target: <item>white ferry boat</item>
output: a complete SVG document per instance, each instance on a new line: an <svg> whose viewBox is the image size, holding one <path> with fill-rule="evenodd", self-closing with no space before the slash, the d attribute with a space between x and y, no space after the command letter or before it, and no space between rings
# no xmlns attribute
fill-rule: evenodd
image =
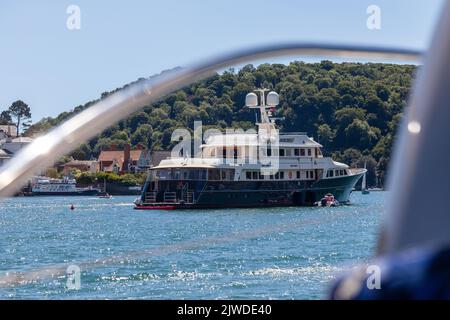
<svg viewBox="0 0 450 320"><path fill-rule="evenodd" d="M46 177L38 176L40 177L33 177L31 184L31 193L33 196L46 195L58 196L87 195L97 195L100 191L100 189L91 187L82 188L76 187L76 180L65 177L61 179L54 179Z"/></svg>
<svg viewBox="0 0 450 320"><path fill-rule="evenodd" d="M264 93L268 90L256 90L260 95L258 105L258 96L254 93L249 93L246 98L247 107L259 109L260 115L258 130L251 133L216 134L207 137L201 147L201 157L176 156L163 160L156 166L151 168L140 197L135 202L135 209L169 209L284 206L305 206L312 205L330 193L341 203L348 203L350 195L356 183L365 173L366 169L350 169L348 165L334 161L329 157L324 157L321 151L322 146L304 133L278 133L273 115L275 108L280 102L277 92Z"/></svg>

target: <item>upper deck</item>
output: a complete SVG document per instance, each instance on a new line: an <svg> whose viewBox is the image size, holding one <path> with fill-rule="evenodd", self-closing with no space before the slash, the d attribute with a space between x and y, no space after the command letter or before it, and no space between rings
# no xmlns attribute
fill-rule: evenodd
<svg viewBox="0 0 450 320"><path fill-rule="evenodd" d="M268 143L262 140L258 133L228 133L224 134L217 134L207 137L205 143L201 145L202 149L210 147L223 147L246 146L258 146L265 145ZM307 134L303 132L295 132L281 133L277 132L277 140L276 142L279 147L293 147L316 148L322 148L322 145L317 142L312 138L307 136Z"/></svg>

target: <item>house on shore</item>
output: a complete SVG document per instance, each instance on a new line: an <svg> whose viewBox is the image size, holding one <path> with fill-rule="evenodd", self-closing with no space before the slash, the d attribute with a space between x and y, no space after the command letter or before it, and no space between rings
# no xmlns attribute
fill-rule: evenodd
<svg viewBox="0 0 450 320"><path fill-rule="evenodd" d="M0 139L2 139L2 134L6 139L6 137L15 138L17 137L17 129L16 125L0 125Z"/></svg>
<svg viewBox="0 0 450 320"><path fill-rule="evenodd" d="M17 137L17 129L15 125L0 125L0 166L2 165L11 158L19 151L33 141L33 139L26 137Z"/></svg>
<svg viewBox="0 0 450 320"><path fill-rule="evenodd" d="M63 174L66 175L72 171L74 169L79 170L83 172L87 172L94 173L99 171L99 162L95 160L72 160L60 166L62 169Z"/></svg>
<svg viewBox="0 0 450 320"><path fill-rule="evenodd" d="M33 141L33 139L28 137L19 137L13 138L7 137L9 138L4 139L2 145L1 143L0 148L6 150L11 153L14 154L16 153L25 147Z"/></svg>
<svg viewBox="0 0 450 320"><path fill-rule="evenodd" d="M171 157L171 151L152 151L150 157L150 167L158 166L161 161L162 160L167 159Z"/></svg>
<svg viewBox="0 0 450 320"><path fill-rule="evenodd" d="M109 150L102 150L100 154L98 159L99 167L99 171L105 172L124 173L134 173L145 172L150 165L150 158L148 154L148 150L144 149L139 146L135 149L131 150L130 144L129 146L128 144L124 146L123 150L117 150L114 146Z"/></svg>

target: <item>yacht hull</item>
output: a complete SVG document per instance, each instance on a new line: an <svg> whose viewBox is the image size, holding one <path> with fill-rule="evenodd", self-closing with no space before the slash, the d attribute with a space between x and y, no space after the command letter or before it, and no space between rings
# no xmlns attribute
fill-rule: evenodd
<svg viewBox="0 0 450 320"><path fill-rule="evenodd" d="M173 202L164 202L164 192L158 192L153 202L145 202L147 188L144 187L140 202L136 204L135 208L145 210L168 210L163 207L167 206L170 210L177 209L200 209L223 208L247 208L293 206L312 206L314 202L319 201L326 193L332 193L340 203L348 203L350 195L355 185L363 175L362 173L315 181L244 181L240 182L230 181L219 181L215 182L211 181L199 181L183 182L179 181L163 182L161 189L175 192L176 196ZM189 187L193 192L192 201L184 201L183 190L175 188L185 183L189 183Z"/></svg>

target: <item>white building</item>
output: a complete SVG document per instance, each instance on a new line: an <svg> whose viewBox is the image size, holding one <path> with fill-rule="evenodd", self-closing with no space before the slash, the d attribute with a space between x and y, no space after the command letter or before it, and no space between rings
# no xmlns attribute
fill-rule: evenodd
<svg viewBox="0 0 450 320"><path fill-rule="evenodd" d="M11 155L8 151L1 149L0 150L0 166L1 166L12 157L12 153Z"/></svg>
<svg viewBox="0 0 450 320"><path fill-rule="evenodd" d="M0 139L2 139L2 132L5 136L6 137L10 137L14 138L17 137L17 127L14 125L0 125Z"/></svg>
<svg viewBox="0 0 450 320"><path fill-rule="evenodd" d="M17 153L20 150L33 141L33 139L28 137L18 137L16 138L10 138L4 139L2 145L0 141L0 148L1 148L13 154Z"/></svg>

